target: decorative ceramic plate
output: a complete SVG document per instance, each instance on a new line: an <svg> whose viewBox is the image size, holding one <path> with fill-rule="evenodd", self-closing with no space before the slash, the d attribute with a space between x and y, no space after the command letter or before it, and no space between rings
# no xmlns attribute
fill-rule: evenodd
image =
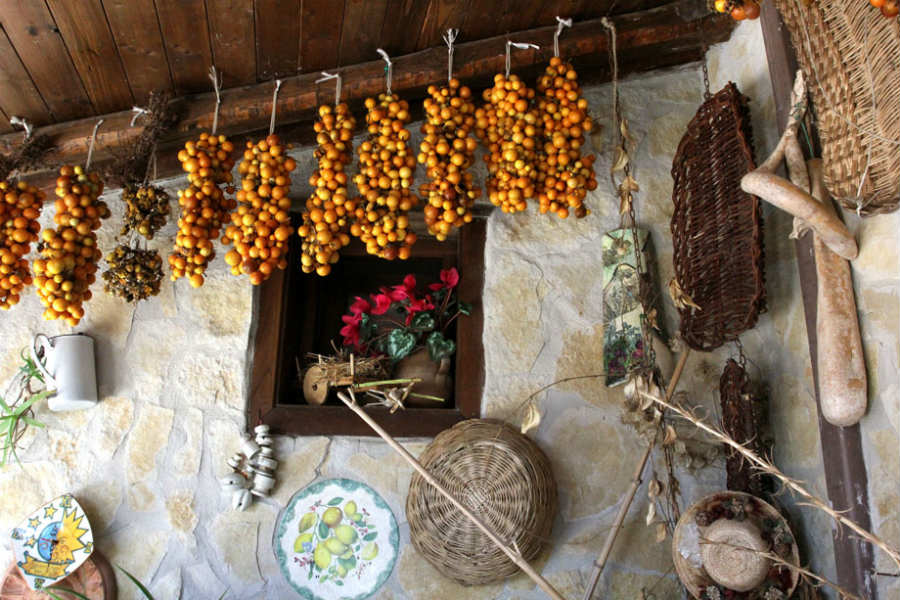
<svg viewBox="0 0 900 600"><path fill-rule="evenodd" d="M274 551L284 577L301 596L308 600L362 600L374 594L390 576L398 555L399 535L397 524L392 511L380 495L363 483L346 479L329 479L311 485L297 493L291 500L282 514L275 530Z"/></svg>
<svg viewBox="0 0 900 600"><path fill-rule="evenodd" d="M59 588L66 588L74 591L93 600L115 600L117 596L116 579L111 567L106 559L96 550L82 565L69 576L55 584ZM43 592L30 589L27 584L24 576L16 564L12 563L8 568L5 578L0 586L0 600L51 600L50 596ZM60 598L67 600L76 600L77 596L57 590L53 592Z"/></svg>
<svg viewBox="0 0 900 600"><path fill-rule="evenodd" d="M85 513L73 496L66 494L51 501L34 511L12 533L12 543L15 560L24 577L29 588L36 590L59 581L69 575L85 562L93 550L93 538L91 528Z"/></svg>

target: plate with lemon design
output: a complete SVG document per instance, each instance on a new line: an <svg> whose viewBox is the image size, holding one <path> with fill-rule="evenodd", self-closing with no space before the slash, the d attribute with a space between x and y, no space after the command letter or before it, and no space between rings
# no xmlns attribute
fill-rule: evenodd
<svg viewBox="0 0 900 600"><path fill-rule="evenodd" d="M274 549L282 573L295 590L306 600L363 600L373 595L390 576L398 555L399 535L397 524L391 509L379 494L363 483L346 479L329 479L309 485L295 495L282 513L275 530Z"/></svg>

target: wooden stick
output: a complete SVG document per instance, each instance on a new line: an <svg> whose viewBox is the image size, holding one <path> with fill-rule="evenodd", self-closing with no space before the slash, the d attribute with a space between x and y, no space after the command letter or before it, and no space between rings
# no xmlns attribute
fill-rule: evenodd
<svg viewBox="0 0 900 600"><path fill-rule="evenodd" d="M461 502L423 467L421 463L414 457L379 425L352 399L343 391L338 393L338 397L365 422L418 472L425 480L444 496L464 515L472 522L502 551L546 593L555 600L565 600L563 596L545 579L515 550L509 547L476 515Z"/></svg>
<svg viewBox="0 0 900 600"><path fill-rule="evenodd" d="M642 474L655 442L655 437L648 445L636 468L627 494L617 514L611 530L608 535L600 554L595 562L590 583L587 588L583 600L590 600L592 596L612 549L637 490L642 482ZM671 400L686 363L690 350L686 348L680 356L666 391L666 398Z"/></svg>

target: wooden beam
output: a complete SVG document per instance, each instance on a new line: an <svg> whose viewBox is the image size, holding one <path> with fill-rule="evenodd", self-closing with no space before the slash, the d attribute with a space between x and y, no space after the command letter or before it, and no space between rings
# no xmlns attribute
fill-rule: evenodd
<svg viewBox="0 0 900 600"><path fill-rule="evenodd" d="M682 0L655 9L618 16L613 19L618 29L618 53L623 73L644 71L700 59L704 45L726 40L733 26L731 19L710 14L695 0ZM541 45L541 51L518 51L512 57L513 69L532 80L552 55L552 39L555 28L551 26L460 44L455 47L455 74L474 89L490 86L493 75L504 70L506 39L527 40ZM319 91L315 83L320 73L309 73L284 79L278 98L278 130L288 142L300 141L315 116L317 104L332 101L331 89ZM219 117L219 131L228 135L255 134L267 129L270 115L273 83L267 82L223 91ZM599 20L590 20L575 24L560 41L560 54L572 60L585 83L608 80L607 36ZM393 90L414 104L424 96L428 85L446 82L446 50L441 46L394 58ZM176 99L183 118L160 144L160 176L168 176L180 172L174 160L165 158L187 139L211 128L215 99L214 93L209 92ZM82 163L86 155L96 117L42 127L39 132L50 136L57 148L46 158L48 163ZM141 132L139 127L130 127L131 111L107 114L99 131L94 153L95 161L101 162L127 150ZM342 68L344 98L358 109L363 99L384 91L384 64L380 59ZM21 135L0 135L0 143L8 148L21 141Z"/></svg>

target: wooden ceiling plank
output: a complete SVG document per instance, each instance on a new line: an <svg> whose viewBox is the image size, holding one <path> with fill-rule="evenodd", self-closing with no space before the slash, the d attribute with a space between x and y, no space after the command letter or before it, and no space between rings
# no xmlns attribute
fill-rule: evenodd
<svg viewBox="0 0 900 600"><path fill-rule="evenodd" d="M376 50L381 44L381 36L387 12L388 0L346 0L344 7L344 16L341 34L341 42L339 52L339 64L343 65L354 64L371 60L377 56Z"/></svg>
<svg viewBox="0 0 900 600"><path fill-rule="evenodd" d="M257 80L263 81L296 75L298 71L298 58L294 42L300 35L300 0L255 0L256 57L257 69ZM333 7L335 13L343 10Z"/></svg>
<svg viewBox="0 0 900 600"><path fill-rule="evenodd" d="M207 92L213 87L208 75L212 62L205 5L203 0L155 0L162 35L176 94L180 95Z"/></svg>
<svg viewBox="0 0 900 600"><path fill-rule="evenodd" d="M55 120L64 121L96 114L94 109L47 5L42 1L3 2L0 11L0 21L21 60Z"/></svg>
<svg viewBox="0 0 900 600"><path fill-rule="evenodd" d="M223 85L227 88L250 84L257 81L257 59L255 49L255 31L253 3L247 0L206 0L213 55L217 68L223 71Z"/></svg>
<svg viewBox="0 0 900 600"><path fill-rule="evenodd" d="M49 7L93 105L99 113L113 112L133 105L134 99L100 0L46 0Z"/></svg>
<svg viewBox="0 0 900 600"><path fill-rule="evenodd" d="M103 0L103 7L136 103L144 104L152 91L170 91L173 87L172 80L155 6L153 0Z"/></svg>
<svg viewBox="0 0 900 600"><path fill-rule="evenodd" d="M464 28L468 14L473 11L471 5L468 1L452 0L431 0L419 31L419 35L415 50L444 45L443 36L448 28L461 29L459 41L465 39L476 39L471 36L467 37Z"/></svg>
<svg viewBox="0 0 900 600"><path fill-rule="evenodd" d="M35 85L5 32L0 31L0 105L5 116L1 125L7 127L6 131L13 131L8 122L8 118L13 115L25 118L36 125L43 125L52 121L50 113Z"/></svg>
<svg viewBox="0 0 900 600"><path fill-rule="evenodd" d="M9 122L9 116L2 110L0 110L0 133L10 133L15 130Z"/></svg>
<svg viewBox="0 0 900 600"><path fill-rule="evenodd" d="M381 35L381 45L391 56L408 54L417 50L418 36L428 8L428 2L424 0L388 0L386 14Z"/></svg>
<svg viewBox="0 0 900 600"><path fill-rule="evenodd" d="M303 72L313 72L330 69L339 66L339 53L344 16L344 2L340 0L303 0L301 20L303 37L301 41L300 64Z"/></svg>
<svg viewBox="0 0 900 600"><path fill-rule="evenodd" d="M704 14L698 19L684 17L682 10L693 0L683 0L660 8L614 18L618 31L618 46L623 74L669 66L700 59L704 43L713 44L727 39L734 25L729 17ZM222 132L231 135L255 135L267 128L271 107L271 82L224 90L219 120ZM320 76L317 72L286 78L279 94L279 131L288 142L308 141L318 102L314 80ZM586 83L608 78L608 39L598 19L576 23L560 41L561 54L570 57ZM415 106L419 106L428 85L446 81L446 51L442 46L408 55L394 57L394 89ZM164 177L178 172L173 152L188 138L210 127L215 99L211 92L178 99L183 117L161 143L160 174ZM455 74L477 91L491 82L493 74L503 70L504 53L493 51L508 36L499 36L456 45ZM59 162L84 160L94 119L83 120L41 128L40 132L50 135L57 148L47 159ZM383 61L375 60L343 68L344 96L354 110L360 110L363 99L384 90ZM125 111L106 115L107 122L99 132L95 154L98 162L133 143L139 130L127 126L132 113ZM547 58L540 53L520 52L512 56L512 68L530 81L538 74ZM555 26L514 33L512 39L526 39L550 48ZM0 135L0 145L17 143L19 136Z"/></svg>

